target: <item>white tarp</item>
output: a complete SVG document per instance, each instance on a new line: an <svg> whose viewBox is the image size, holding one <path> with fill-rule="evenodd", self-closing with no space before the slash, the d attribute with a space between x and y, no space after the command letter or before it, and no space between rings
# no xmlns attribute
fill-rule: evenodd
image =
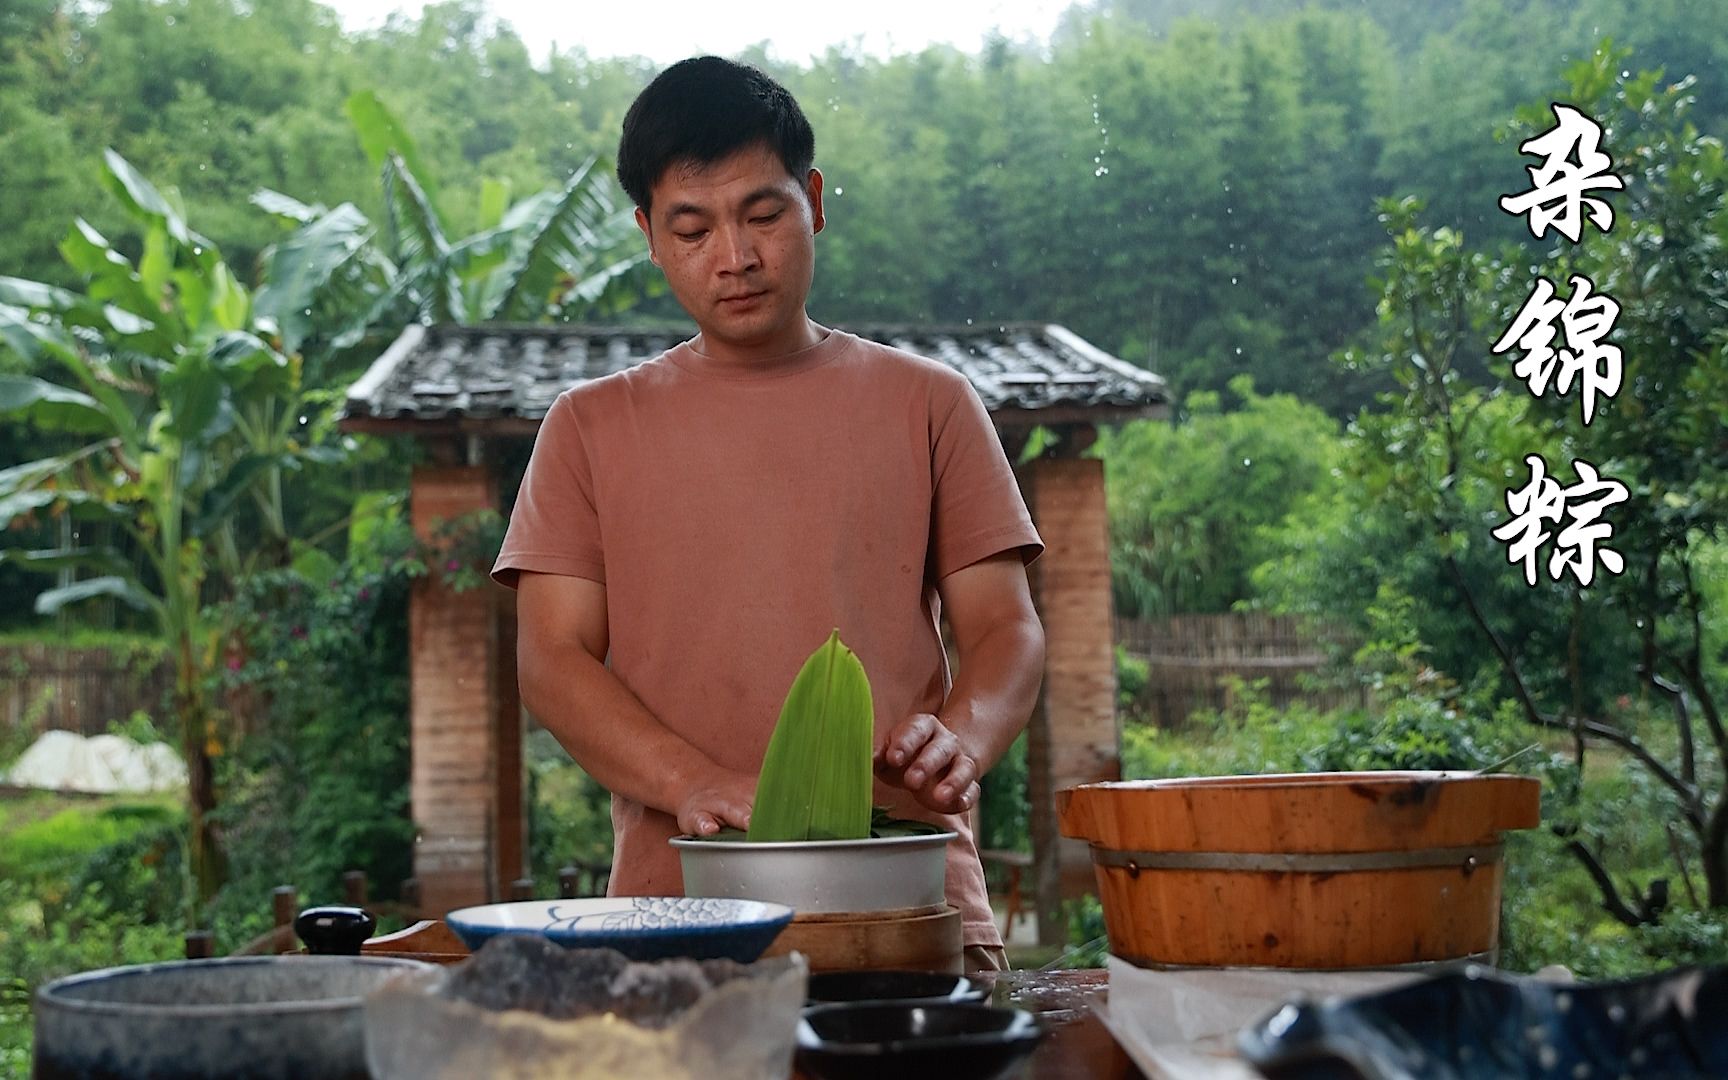
<svg viewBox="0 0 1728 1080"><path fill-rule="evenodd" d="M1350 972L1285 971L1260 968L1173 970L1145 970L1111 955L1108 960L1109 988L1107 1004L1094 1009L1125 1051L1150 1078L1185 1080L1253 1080L1260 1075L1235 1053L1235 1036L1242 1028L1265 1018L1287 1001L1300 997L1322 998L1374 992L1422 977L1419 973L1374 971Z"/></svg>
<svg viewBox="0 0 1728 1080"><path fill-rule="evenodd" d="M118 735L85 736L66 731L45 732L0 778L4 783L18 787L94 793L139 793L183 788L187 781L186 768L172 748L160 743L141 745Z"/></svg>

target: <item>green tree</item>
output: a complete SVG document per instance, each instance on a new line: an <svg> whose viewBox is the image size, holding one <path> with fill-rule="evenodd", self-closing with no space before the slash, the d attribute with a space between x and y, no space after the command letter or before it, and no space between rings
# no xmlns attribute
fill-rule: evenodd
<svg viewBox="0 0 1728 1080"><path fill-rule="evenodd" d="M1104 460L1111 529L1113 584L1117 610L1125 616L1227 611L1252 595L1251 570L1272 556L1268 531L1313 492L1330 489L1339 448L1338 426L1319 409L1287 395L1258 395L1245 376L1230 385L1241 406L1224 413L1219 395L1201 390L1190 395L1179 423L1140 421L1102 432L1092 453Z"/></svg>
<svg viewBox="0 0 1728 1080"><path fill-rule="evenodd" d="M43 430L82 437L77 448L0 471L0 528L45 512L109 523L126 538L124 546L82 544L76 528L67 547L5 551L5 558L35 570L84 569L97 575L44 592L35 601L39 615L94 596L113 596L147 613L169 650L174 668L174 707L189 774L190 864L200 905L212 897L221 880L221 858L209 817L217 803L212 762L227 737L208 685L227 628L207 616L206 596L224 592L251 569L286 552L288 532L282 509L282 475L314 455L299 437L303 387L299 363L272 344L273 328L209 240L191 229L179 207L116 154L107 155L106 186L145 236L143 253L133 262L81 218L61 246L65 257L88 282L82 294L15 278L0 279L0 338L35 370L59 374L57 381L26 374L0 375L0 413Z"/></svg>
<svg viewBox="0 0 1728 1080"><path fill-rule="evenodd" d="M1624 55L1605 47L1569 70L1561 96L1604 124L1606 148L1627 188L1611 232L1587 228L1581 244L1561 243L1541 272L1556 279L1581 272L1621 305L1613 339L1624 357L1624 387L1586 427L1576 394L1535 400L1516 379L1491 389L1471 385L1460 373L1472 365L1503 371L1513 361L1487 352L1532 290L1532 270L1519 255L1496 260L1467 250L1456 231L1417 227L1415 204L1387 204L1386 217L1393 239L1381 285L1382 327L1372 347L1350 354L1351 364L1393 379L1398 387L1352 427L1353 491L1331 519L1343 532L1314 546L1337 554L1365 539L1400 550L1390 565L1420 584L1410 593L1430 600L1464 675L1491 678L1528 724L1570 734L1579 771L1591 742L1613 744L1646 772L1676 807L1676 870L1703 907L1728 907L1728 747L1719 705L1728 662L1720 647L1721 549L1728 540L1728 426L1728 280L1716 255L1728 230L1723 197L1728 179L1721 143L1690 126L1686 82L1664 85L1658 75L1621 76ZM1572 460L1585 460L1628 486L1630 499L1607 513L1626 572L1601 574L1591 586L1544 580L1531 590L1489 532L1507 518L1505 494L1530 480L1525 454L1542 454L1553 471L1569 482ZM1606 910L1629 925L1661 918L1667 883L1627 891L1574 801L1562 798L1550 820L1600 889ZM1330 590L1348 597L1353 575L1347 558L1332 563ZM1553 122L1546 105L1524 112L1520 127L1533 132ZM1666 725L1637 707L1645 699L1667 709ZM1327 556L1307 558L1311 588ZM1689 878L1687 859L1703 866L1702 887Z"/></svg>

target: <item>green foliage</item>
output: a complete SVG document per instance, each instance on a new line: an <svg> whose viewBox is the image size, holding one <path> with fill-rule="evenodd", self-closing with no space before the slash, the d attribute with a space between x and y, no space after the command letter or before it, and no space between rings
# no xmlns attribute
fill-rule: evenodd
<svg viewBox="0 0 1728 1080"><path fill-rule="evenodd" d="M873 775L871 766L872 702L869 679L859 658L841 642L837 628L801 667L789 689L760 770L748 834L752 842L862 839L869 835Z"/></svg>
<svg viewBox="0 0 1728 1080"><path fill-rule="evenodd" d="M291 882L309 904L338 898L342 872L365 870L377 896L388 897L409 873L414 829L408 811L407 598L420 564L408 526L396 514L389 524L370 530L370 546L320 574L292 568L252 576L234 602L229 620L239 629L224 647L224 685L259 705L254 733L226 762L225 779L230 795L222 817L233 846L232 879L217 903L219 937L241 942L268 927L270 888Z"/></svg>
<svg viewBox="0 0 1728 1080"><path fill-rule="evenodd" d="M0 340L35 370L58 375L58 383L33 374L0 375L0 411L44 431L76 436L82 447L0 471L0 523L28 522L39 511L100 521L127 543L86 543L76 527L52 550L4 550L4 559L40 572L83 569L90 575L38 594L34 609L43 616L92 597L112 597L147 613L175 663L175 711L190 774L192 852L200 899L210 898L220 878L220 856L203 819L215 802L204 777L208 748L221 742L214 711L203 690L213 643L223 631L204 616L205 588L220 589L284 550L286 539L281 479L308 457L295 437L300 401L299 366L266 341L272 326L255 319L251 298L210 241L190 228L175 193L159 191L119 154L106 152L104 186L144 236L142 253L131 260L80 217L61 246L64 257L87 281L82 294L12 278L0 279Z"/></svg>
<svg viewBox="0 0 1728 1080"><path fill-rule="evenodd" d="M83 970L178 958L184 948L174 923L186 890L183 850L184 815L169 801L134 797L78 800L39 793L0 803L0 1076L29 1076L32 1028L29 1003L34 990L46 981Z"/></svg>
<svg viewBox="0 0 1728 1080"><path fill-rule="evenodd" d="M98 851L179 820L171 806L159 801L126 801L70 807L48 817L10 828L0 858L0 877L34 889L39 899L56 903L73 879Z"/></svg>
<svg viewBox="0 0 1728 1080"><path fill-rule="evenodd" d="M1027 750L1028 735L1022 732L992 769L981 780L979 844L980 848L1028 852L1032 849L1027 809L1029 802Z"/></svg>
<svg viewBox="0 0 1728 1080"><path fill-rule="evenodd" d="M1268 532L1313 492L1330 489L1339 445L1336 426L1322 411L1287 395L1262 396L1244 376L1230 385L1241 407L1225 413L1219 395L1204 391L1192 394L1178 423L1139 421L1102 432L1091 453L1105 461L1105 482L1111 523L1113 588L1117 613L1127 616L1226 611L1251 595L1250 571L1273 554Z"/></svg>
<svg viewBox="0 0 1728 1080"><path fill-rule="evenodd" d="M1064 901L1063 916L1066 923L1069 946L1048 966L1061 969L1095 968L1104 966L1109 950L1102 905L1097 896L1087 895L1076 900Z"/></svg>
<svg viewBox="0 0 1728 1080"><path fill-rule="evenodd" d="M538 895L557 896L559 871L567 865L610 866L613 846L609 793L573 762L548 731L534 727L524 742L524 757L528 786L530 865Z"/></svg>
<svg viewBox="0 0 1728 1080"><path fill-rule="evenodd" d="M177 959L184 956L183 938L171 924L138 920L128 912L110 907L106 896L93 887L53 905L44 905L24 884L0 876L0 1076L29 1076L32 1034L29 1001L36 988L56 978L88 970Z"/></svg>
<svg viewBox="0 0 1728 1080"><path fill-rule="evenodd" d="M1114 661L1117 689L1117 709L1119 713L1131 712L1136 706L1150 681L1150 662L1129 652L1119 643L1114 646Z"/></svg>

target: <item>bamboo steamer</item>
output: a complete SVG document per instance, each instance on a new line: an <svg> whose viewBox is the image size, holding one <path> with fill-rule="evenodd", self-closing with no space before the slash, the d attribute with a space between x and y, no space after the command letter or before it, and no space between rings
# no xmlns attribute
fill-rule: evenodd
<svg viewBox="0 0 1728 1080"><path fill-rule="evenodd" d="M961 915L958 909L945 903L916 908L850 913L798 913L763 955L780 956L795 950L805 955L812 972L863 970L909 970L962 974L964 958Z"/></svg>
<svg viewBox="0 0 1728 1080"><path fill-rule="evenodd" d="M1112 953L1143 966L1244 966L1322 969L1390 967L1496 957L1503 872L1502 832L1538 825L1540 785L1534 778L1442 772L1362 772L1216 777L1081 785L1057 793L1062 834L1089 842Z"/></svg>

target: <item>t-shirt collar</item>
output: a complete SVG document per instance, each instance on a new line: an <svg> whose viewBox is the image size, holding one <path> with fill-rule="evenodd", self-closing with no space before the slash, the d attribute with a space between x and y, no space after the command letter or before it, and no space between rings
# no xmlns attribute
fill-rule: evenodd
<svg viewBox="0 0 1728 1080"><path fill-rule="evenodd" d="M850 335L815 324L822 337L816 343L790 353L745 364L732 361L722 361L697 351L689 339L666 352L667 359L680 369L702 376L735 380L747 380L778 377L808 370L828 362L842 353L852 340Z"/></svg>

